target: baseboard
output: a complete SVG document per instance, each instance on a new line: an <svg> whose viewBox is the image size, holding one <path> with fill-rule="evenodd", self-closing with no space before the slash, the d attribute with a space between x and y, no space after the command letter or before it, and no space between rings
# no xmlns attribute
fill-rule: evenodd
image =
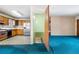
<svg viewBox="0 0 79 59"><path fill-rule="evenodd" d="M51 36L78 36L74 34L71 35L71 34L66 35L68 34L58 35L60 34L55 34L51 33Z"/></svg>

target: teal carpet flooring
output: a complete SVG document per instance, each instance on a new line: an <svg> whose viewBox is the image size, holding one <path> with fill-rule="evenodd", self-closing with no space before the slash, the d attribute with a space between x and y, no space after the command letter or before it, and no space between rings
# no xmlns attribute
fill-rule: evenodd
<svg viewBox="0 0 79 59"><path fill-rule="evenodd" d="M51 47L51 52L55 54L79 54L79 37L77 36L50 36L49 43L50 49Z"/></svg>
<svg viewBox="0 0 79 59"><path fill-rule="evenodd" d="M49 53L43 44L34 44L32 45L0 45L0 54L49 54L50 52Z"/></svg>

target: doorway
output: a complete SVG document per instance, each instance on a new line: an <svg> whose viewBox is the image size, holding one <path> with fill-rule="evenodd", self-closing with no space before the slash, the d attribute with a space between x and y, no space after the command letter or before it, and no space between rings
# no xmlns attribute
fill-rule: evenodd
<svg viewBox="0 0 79 59"><path fill-rule="evenodd" d="M79 20L77 20L77 36L79 36Z"/></svg>

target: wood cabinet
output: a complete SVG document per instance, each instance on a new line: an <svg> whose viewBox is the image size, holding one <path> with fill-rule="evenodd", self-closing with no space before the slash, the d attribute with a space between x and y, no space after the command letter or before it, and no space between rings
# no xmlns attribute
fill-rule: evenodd
<svg viewBox="0 0 79 59"><path fill-rule="evenodd" d="M17 35L24 35L24 30L22 29L17 29Z"/></svg>
<svg viewBox="0 0 79 59"><path fill-rule="evenodd" d="M4 17L0 16L0 24L3 24L3 18Z"/></svg>
<svg viewBox="0 0 79 59"><path fill-rule="evenodd" d="M18 26L18 20L15 20L15 25Z"/></svg>
<svg viewBox="0 0 79 59"><path fill-rule="evenodd" d="M12 32L12 36L16 36L17 34L17 29L13 29Z"/></svg>
<svg viewBox="0 0 79 59"><path fill-rule="evenodd" d="M5 17L3 17L3 21L4 25L9 25L9 19Z"/></svg>
<svg viewBox="0 0 79 59"><path fill-rule="evenodd" d="M23 20L19 20L18 23L19 25L23 25Z"/></svg>
<svg viewBox="0 0 79 59"><path fill-rule="evenodd" d="M12 36L20 35L24 35L24 33L23 29L12 29Z"/></svg>
<svg viewBox="0 0 79 59"><path fill-rule="evenodd" d="M15 24L18 25L19 25L23 26L26 21L24 20L15 20Z"/></svg>
<svg viewBox="0 0 79 59"><path fill-rule="evenodd" d="M8 18L4 17L5 16L0 16L0 24L6 25L10 24L8 22Z"/></svg>

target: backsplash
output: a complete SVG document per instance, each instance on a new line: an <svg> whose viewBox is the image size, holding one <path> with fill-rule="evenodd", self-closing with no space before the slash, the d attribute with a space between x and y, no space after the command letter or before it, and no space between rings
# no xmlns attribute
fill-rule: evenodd
<svg viewBox="0 0 79 59"><path fill-rule="evenodd" d="M0 28L13 28L15 26L7 25L0 25Z"/></svg>
<svg viewBox="0 0 79 59"><path fill-rule="evenodd" d="M3 28L1 29L6 28L4 29L11 28L18 28L23 29L25 27L21 26L17 26L5 25L0 25L0 28Z"/></svg>

